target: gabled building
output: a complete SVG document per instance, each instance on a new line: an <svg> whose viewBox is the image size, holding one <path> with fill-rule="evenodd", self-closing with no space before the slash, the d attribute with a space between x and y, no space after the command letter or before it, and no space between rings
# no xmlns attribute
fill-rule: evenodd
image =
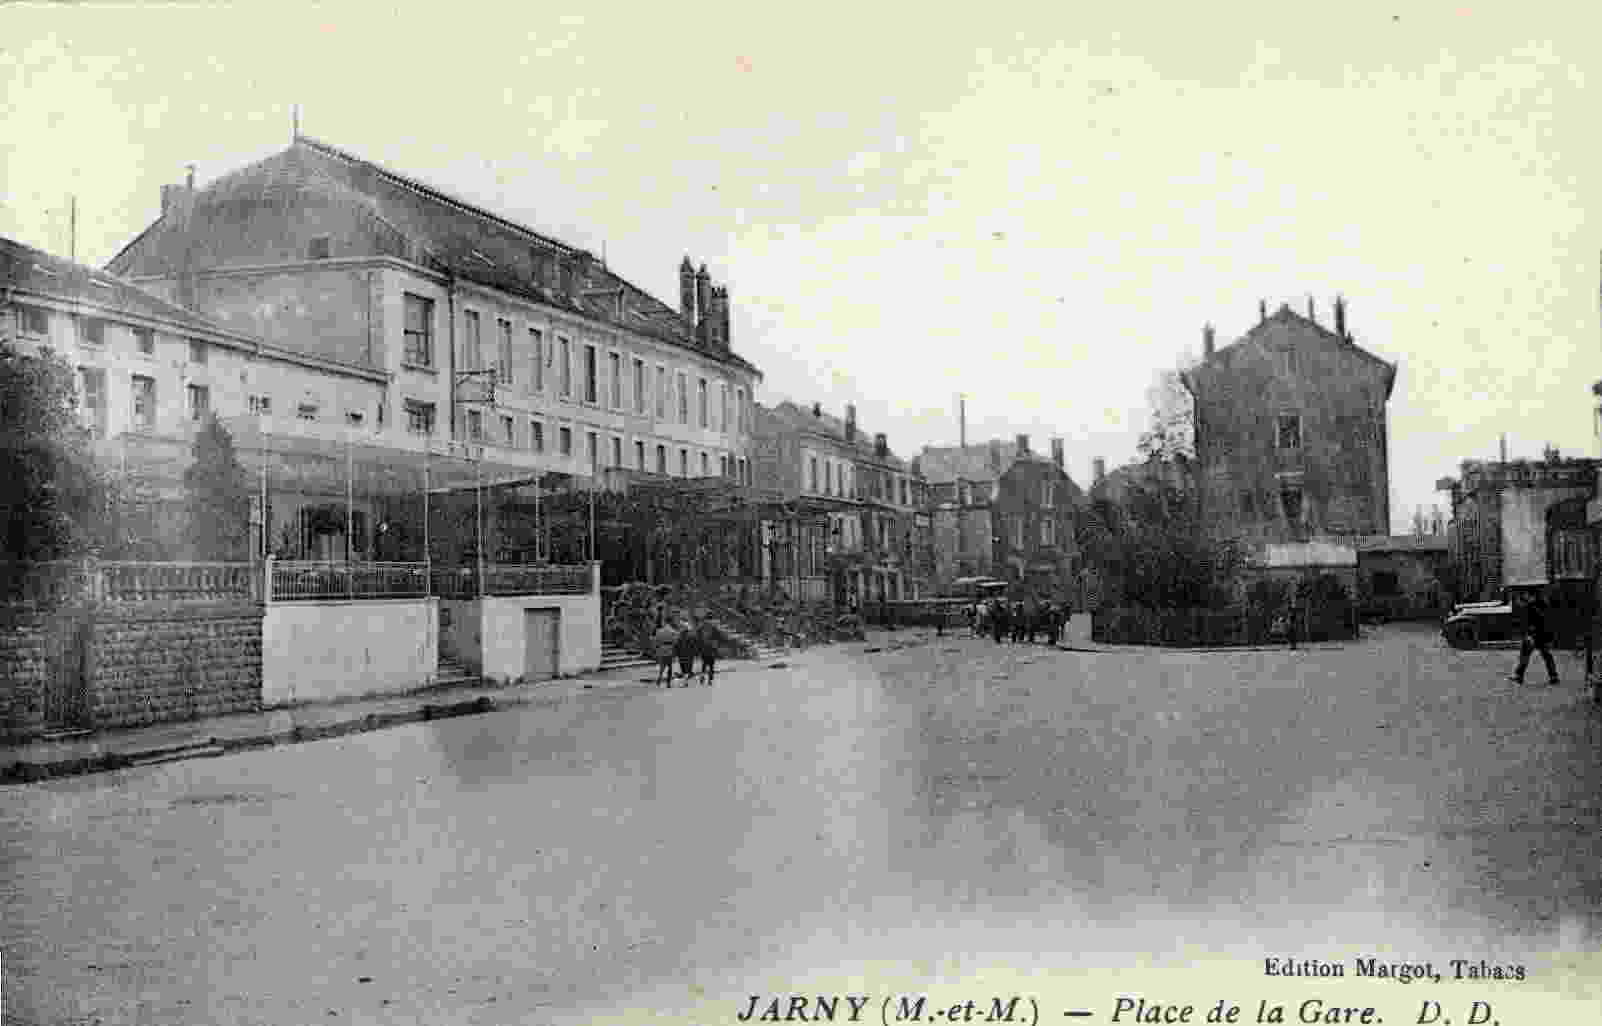
<svg viewBox="0 0 1602 1026"><path fill-rule="evenodd" d="M161 216L110 261L109 270L229 329L308 358L361 368L380 385L355 408L318 408L310 416L344 418L356 413L397 448L423 449L441 441L451 452L518 471L600 482L611 467L679 477L726 477L749 482L751 404L759 373L730 344L729 291L685 259L678 268L679 307L661 302L585 252L323 142L298 135L287 149L196 189L192 183L163 187ZM257 393L267 402L299 405L299 397L264 385Z"/></svg>
<svg viewBox="0 0 1602 1026"><path fill-rule="evenodd" d="M1259 544L1300 542L1323 536L1389 535L1388 431L1386 406L1395 385L1396 366L1359 347L1346 327L1344 300L1336 299L1333 326L1318 323L1311 301L1306 317L1283 305L1271 316L1260 306L1260 322L1234 343L1215 349L1213 328L1204 329L1204 358L1181 376L1193 398L1200 514L1217 534Z"/></svg>
<svg viewBox="0 0 1602 1026"><path fill-rule="evenodd" d="M1083 565L1076 538L1077 519L1086 497L1065 471L1062 440L1053 438L1051 459L1032 452L1027 435L1018 435L1011 444L997 439L981 445L924 448L917 460L928 483L933 533L936 590L949 592L955 581L969 577L999 577L1013 582L1020 591L1048 596L1081 598Z"/></svg>

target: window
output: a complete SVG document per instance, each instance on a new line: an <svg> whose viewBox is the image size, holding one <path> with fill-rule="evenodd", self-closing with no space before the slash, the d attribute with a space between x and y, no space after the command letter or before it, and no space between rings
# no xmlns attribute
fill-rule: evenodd
<svg viewBox="0 0 1602 1026"><path fill-rule="evenodd" d="M1293 349L1286 349L1278 352L1278 363L1281 376L1288 377L1295 376L1298 372L1297 352Z"/></svg>
<svg viewBox="0 0 1602 1026"><path fill-rule="evenodd" d="M1377 597L1388 597L1400 595L1399 578L1398 573L1391 571L1375 571L1371 578L1371 593Z"/></svg>
<svg viewBox="0 0 1602 1026"><path fill-rule="evenodd" d="M1024 548L1025 526L1025 518L1021 516L1017 516L1012 519L1013 548L1018 549Z"/></svg>
<svg viewBox="0 0 1602 1026"><path fill-rule="evenodd" d="M707 453L703 452L700 454L701 474L702 477L710 476L710 459Z"/></svg>
<svg viewBox="0 0 1602 1026"><path fill-rule="evenodd" d="M729 390L726 383L719 383L719 409L720 413L719 426L722 431L728 432L730 428L730 421Z"/></svg>
<svg viewBox="0 0 1602 1026"><path fill-rule="evenodd" d="M204 419L210 410L209 395L209 387L202 385L191 384L186 387L188 412L190 420L198 422Z"/></svg>
<svg viewBox="0 0 1602 1026"><path fill-rule="evenodd" d="M611 465L620 468L623 466L623 446L622 439L618 437L612 437L612 450Z"/></svg>
<svg viewBox="0 0 1602 1026"><path fill-rule="evenodd" d="M729 477L729 460L727 455L720 455L719 460L719 476L725 478Z"/></svg>
<svg viewBox="0 0 1602 1026"><path fill-rule="evenodd" d="M308 248L308 259L313 260L329 259L331 248L331 238L325 234L311 238Z"/></svg>
<svg viewBox="0 0 1602 1026"><path fill-rule="evenodd" d="M641 441L635 441L635 447L636 465L637 469L643 472L647 469L646 464L645 442Z"/></svg>
<svg viewBox="0 0 1602 1026"><path fill-rule="evenodd" d="M655 415L658 420L666 419L666 409L668 386L667 373L665 367L658 365L657 370L656 411Z"/></svg>
<svg viewBox="0 0 1602 1026"><path fill-rule="evenodd" d="M633 362L634 370L634 387L635 411L643 415L646 411L647 394L646 389L646 373L644 360L636 358Z"/></svg>
<svg viewBox="0 0 1602 1026"><path fill-rule="evenodd" d="M143 355L153 355L155 348L154 334L153 330L146 328L133 328L136 352Z"/></svg>
<svg viewBox="0 0 1602 1026"><path fill-rule="evenodd" d="M1240 494L1240 508L1243 515L1248 516L1255 516L1255 494L1251 491L1242 491Z"/></svg>
<svg viewBox="0 0 1602 1026"><path fill-rule="evenodd" d="M467 436L471 441L482 442L484 438L483 417L481 411L473 410L467 412L466 417Z"/></svg>
<svg viewBox="0 0 1602 1026"><path fill-rule="evenodd" d="M703 378L698 380L698 405L699 427L706 430L709 426L709 402L708 381Z"/></svg>
<svg viewBox="0 0 1602 1026"><path fill-rule="evenodd" d="M497 324L499 332L496 374L497 385L510 386L513 382L513 341L513 333L512 322L507 319L498 319Z"/></svg>
<svg viewBox="0 0 1602 1026"><path fill-rule="evenodd" d="M564 426L559 429L559 455L563 457L572 457L572 429Z"/></svg>
<svg viewBox="0 0 1602 1026"><path fill-rule="evenodd" d="M1285 519L1291 523L1301 523L1303 510L1303 493L1299 487L1286 487L1281 490L1281 504Z"/></svg>
<svg viewBox="0 0 1602 1026"><path fill-rule="evenodd" d="M621 356L616 353L609 353L609 371L610 405L612 409L621 409L623 404L622 397L622 369Z"/></svg>
<svg viewBox="0 0 1602 1026"><path fill-rule="evenodd" d="M313 402L303 402L297 405L297 417L302 420L313 421L317 419L319 411L319 407L317 403Z"/></svg>
<svg viewBox="0 0 1602 1026"><path fill-rule="evenodd" d="M464 311L465 324L463 341L462 370L471 371L482 369L483 363L480 316L476 311Z"/></svg>
<svg viewBox="0 0 1602 1026"><path fill-rule="evenodd" d="M533 451L542 453L545 447L544 440L544 436L543 423L536 420L530 422L530 446Z"/></svg>
<svg viewBox="0 0 1602 1026"><path fill-rule="evenodd" d="M681 372L677 376L678 400L678 423L682 425L689 425L689 404L687 375Z"/></svg>
<svg viewBox="0 0 1602 1026"><path fill-rule="evenodd" d="M689 477L689 462L687 449L681 448L679 451L679 473L681 477Z"/></svg>
<svg viewBox="0 0 1602 1026"><path fill-rule="evenodd" d="M1276 447L1283 449L1299 449L1301 445L1301 419L1299 414L1282 414L1277 417Z"/></svg>
<svg viewBox="0 0 1602 1026"><path fill-rule="evenodd" d="M132 377L133 395L133 417L135 430L144 431L153 430L155 425L156 403L155 382L153 378L136 375Z"/></svg>
<svg viewBox="0 0 1602 1026"><path fill-rule="evenodd" d="M403 362L408 365L430 369L434 366L434 347L433 336L434 302L427 298L408 293L403 295L404 311L404 339Z"/></svg>
<svg viewBox="0 0 1602 1026"><path fill-rule="evenodd" d="M23 334L39 336L47 336L49 329L49 315L47 311L41 308L28 306L18 306L19 330Z"/></svg>
<svg viewBox="0 0 1602 1026"><path fill-rule="evenodd" d="M435 404L412 400L405 400L404 405L407 421L407 429L410 434L428 437L434 435L435 425Z"/></svg>
<svg viewBox="0 0 1602 1026"><path fill-rule="evenodd" d="M586 344L584 356L584 379L585 385L584 398L587 403L598 403L598 384L597 380L598 370L596 346Z"/></svg>
<svg viewBox="0 0 1602 1026"><path fill-rule="evenodd" d="M1054 482L1049 480L1042 481L1041 496L1041 504L1043 508L1050 509L1053 505L1053 488ZM902 502L906 505L906 499L904 489Z"/></svg>
<svg viewBox="0 0 1602 1026"><path fill-rule="evenodd" d="M559 342L559 383L560 395L565 398L570 398L572 393L571 343L568 339L562 338Z"/></svg>
<svg viewBox="0 0 1602 1026"><path fill-rule="evenodd" d="M512 447L515 443L515 435L514 418L509 415L501 415L502 433L502 443L507 447Z"/></svg>
<svg viewBox="0 0 1602 1026"><path fill-rule="evenodd" d="M1046 546L1050 546L1054 544L1054 532L1055 522L1049 517L1042 517L1040 521L1040 543Z"/></svg>
<svg viewBox="0 0 1602 1026"><path fill-rule="evenodd" d="M88 345L104 345L104 336L105 322L101 319L89 317L80 317L78 321L78 338L80 343Z"/></svg>
<svg viewBox="0 0 1602 1026"><path fill-rule="evenodd" d="M198 340L190 340L188 344L189 354L189 362L198 365L207 365L209 361L208 345Z"/></svg>
<svg viewBox="0 0 1602 1026"><path fill-rule="evenodd" d="M546 355L543 343L543 333L539 328L528 328L533 365L532 388L535 393L543 393L545 389L544 371L546 362Z"/></svg>
<svg viewBox="0 0 1602 1026"><path fill-rule="evenodd" d="M742 432L747 431L747 415L745 393L744 388L736 389L736 416L738 429Z"/></svg>
<svg viewBox="0 0 1602 1026"><path fill-rule="evenodd" d="M819 491L818 468L816 457L809 457L809 485L808 490L815 493Z"/></svg>
<svg viewBox="0 0 1602 1026"><path fill-rule="evenodd" d="M667 458L665 445L656 445L656 473L663 475L667 475Z"/></svg>
<svg viewBox="0 0 1602 1026"><path fill-rule="evenodd" d="M85 424L96 438L104 438L107 431L106 417L107 413L105 381L105 370L97 368L82 367L80 371L80 402Z"/></svg>
<svg viewBox="0 0 1602 1026"><path fill-rule="evenodd" d="M597 432L587 432L587 452L588 460L592 473L597 473L601 465Z"/></svg>
<svg viewBox="0 0 1602 1026"><path fill-rule="evenodd" d="M250 395L249 400L250 413L257 415L266 415L271 413L271 400L270 396L262 395Z"/></svg>

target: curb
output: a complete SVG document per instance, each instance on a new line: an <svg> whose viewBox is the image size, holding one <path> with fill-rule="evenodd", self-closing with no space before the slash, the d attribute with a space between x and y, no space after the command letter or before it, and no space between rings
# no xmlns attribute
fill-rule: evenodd
<svg viewBox="0 0 1602 1026"><path fill-rule="evenodd" d="M425 704L417 708L392 713L372 714L353 719L309 726L297 726L285 731L232 738L206 740L135 751L113 751L94 756L82 756L51 762L28 762L19 760L0 769L0 784L28 783L193 759L215 757L231 753L327 739L380 730L404 724L482 714L497 710L497 704L488 695L475 699L446 704ZM508 707L525 703L511 702Z"/></svg>

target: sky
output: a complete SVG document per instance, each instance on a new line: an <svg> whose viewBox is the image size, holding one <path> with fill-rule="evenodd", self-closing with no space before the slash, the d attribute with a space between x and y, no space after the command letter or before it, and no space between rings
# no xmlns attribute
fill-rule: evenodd
<svg viewBox="0 0 1602 1026"><path fill-rule="evenodd" d="M160 189L194 164L199 185L287 146L297 103L303 131L598 254L616 271L676 307L678 263L686 254L730 286L733 345L766 375L758 399L856 407L864 431L885 431L898 454L958 441L957 395L966 395L968 439L1064 437L1070 475L1085 484L1097 456L1116 466L1134 457L1155 375L1199 353L1203 324L1215 324L1221 346L1253 326L1260 300L1304 310L1310 297L1325 324L1339 292L1358 343L1400 367L1390 407L1392 530L1404 530L1415 507L1446 502L1433 485L1467 458L1495 458L1504 433L1511 457L1538 458L1547 443L1569 454L1601 455L1590 384L1602 378L1602 217L1598 213L1602 84L1588 81L1602 18L1589 4L1273 4L939 5L590 4L570 15L549 5L353 3L0 6L0 234L100 265L158 215Z"/></svg>

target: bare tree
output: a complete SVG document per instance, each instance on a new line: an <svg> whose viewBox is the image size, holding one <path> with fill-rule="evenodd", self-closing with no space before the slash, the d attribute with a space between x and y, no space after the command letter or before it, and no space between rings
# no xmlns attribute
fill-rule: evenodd
<svg viewBox="0 0 1602 1026"><path fill-rule="evenodd" d="M1178 456L1187 461L1195 458L1195 423L1194 400L1181 378L1183 369L1194 362L1187 358L1177 367L1159 371L1147 392L1150 420L1148 429L1142 434L1137 446L1138 453L1145 460L1173 461Z"/></svg>

